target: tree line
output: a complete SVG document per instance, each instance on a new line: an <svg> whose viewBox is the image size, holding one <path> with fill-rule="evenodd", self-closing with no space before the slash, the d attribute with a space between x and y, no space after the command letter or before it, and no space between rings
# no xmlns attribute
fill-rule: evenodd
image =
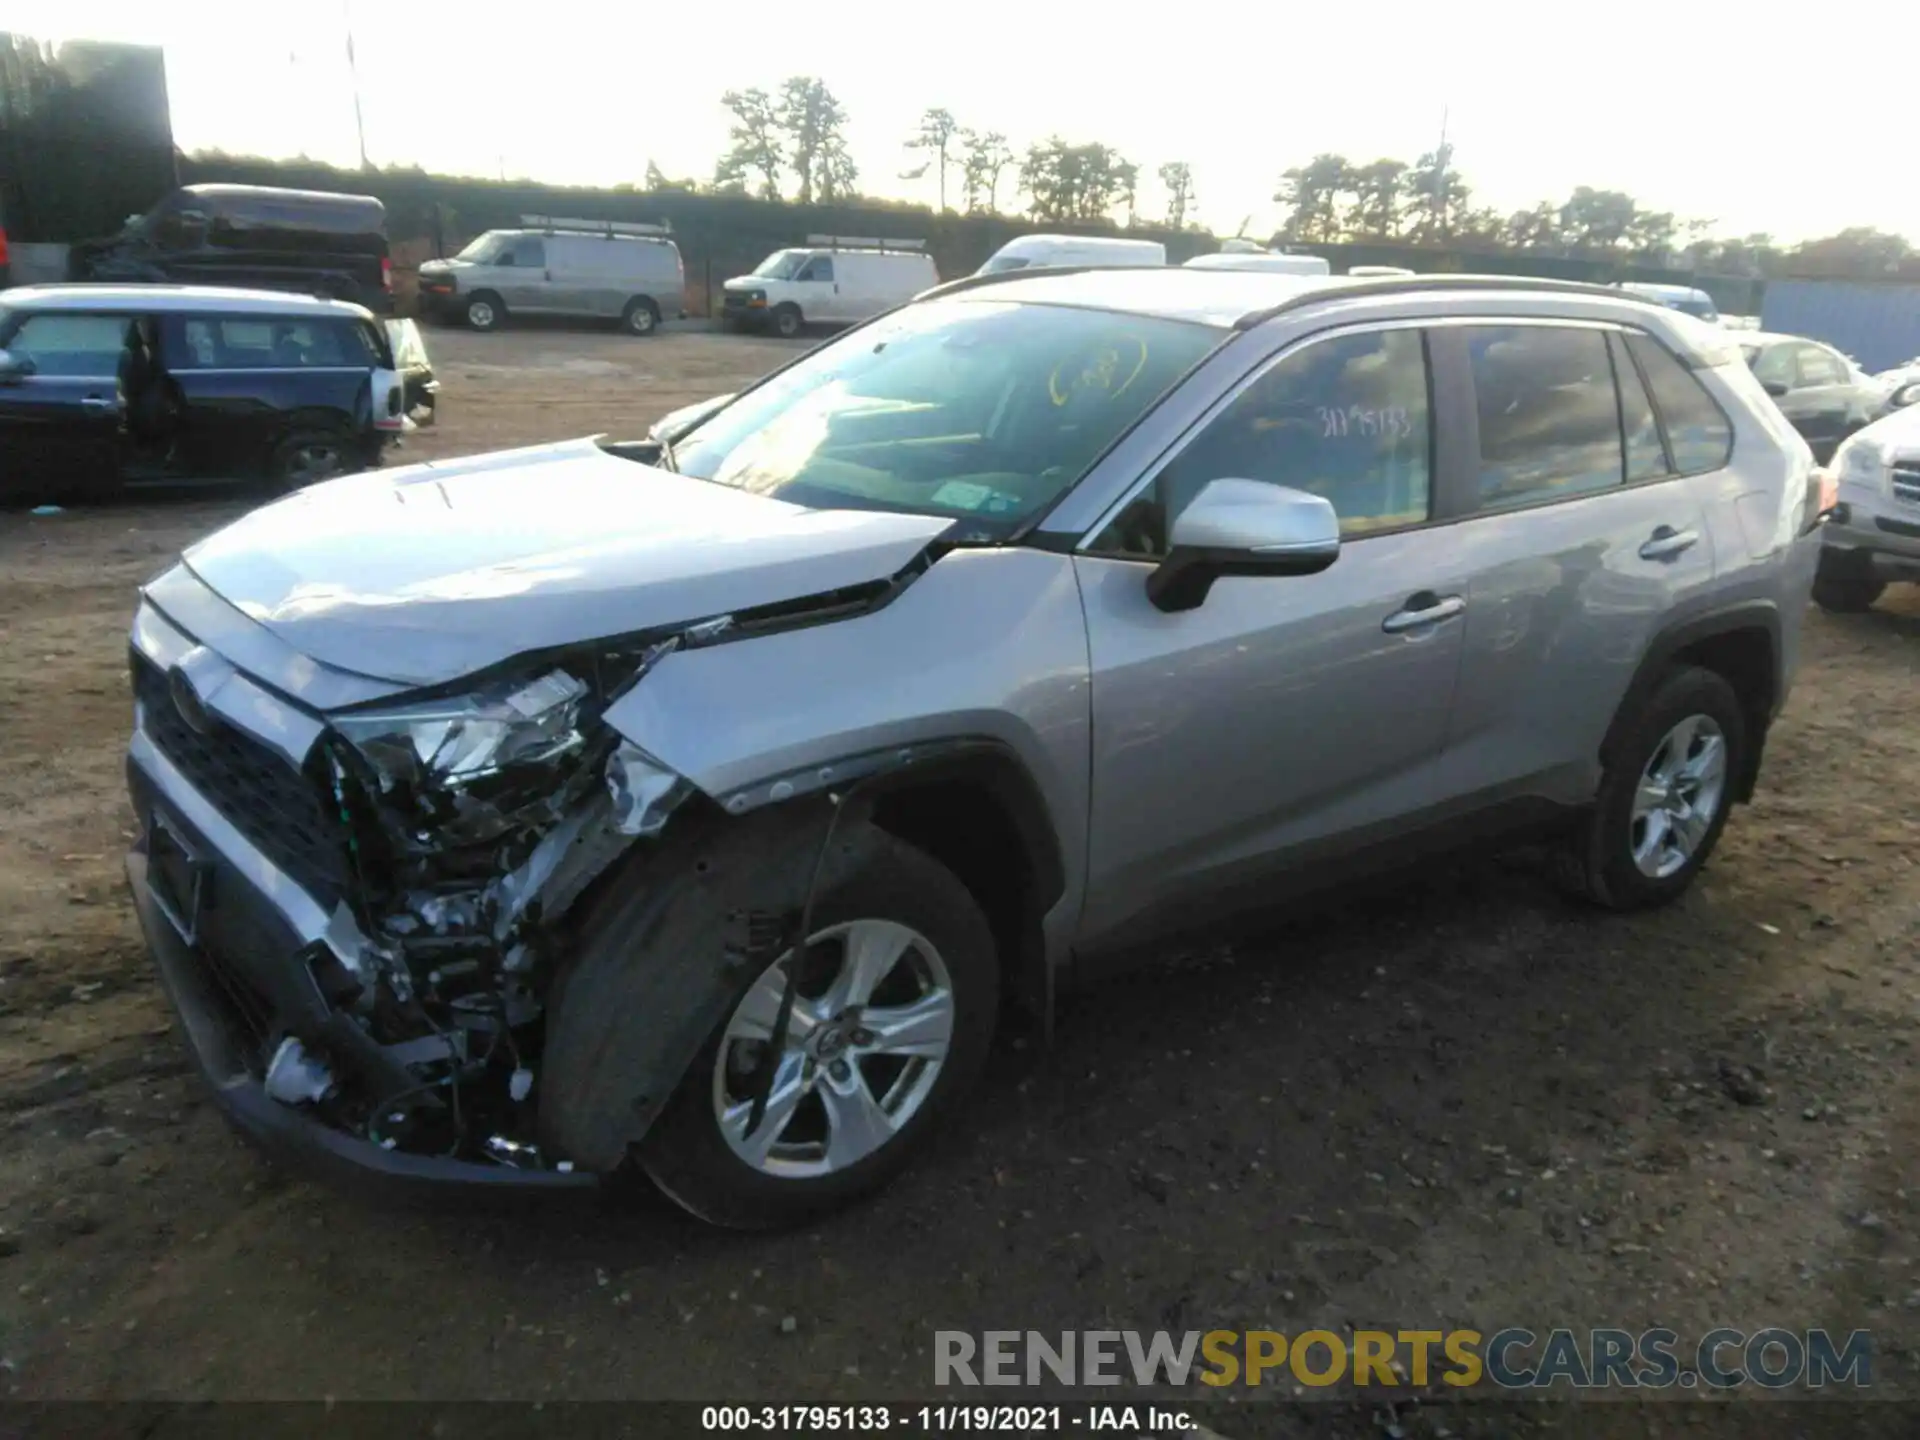
<svg viewBox="0 0 1920 1440"><path fill-rule="evenodd" d="M1321 244L1369 241L1621 258L1729 275L1809 274L1880 277L1920 265L1920 253L1904 237L1861 226L1788 248L1767 235L1717 236L1714 222L1647 207L1625 192L1578 185L1564 198L1509 212L1475 202L1473 188L1455 162L1454 147L1444 142L1410 162L1390 157L1359 164L1338 153L1323 153L1281 174L1273 198L1287 213L1272 243ZM925 158L898 179L933 178L940 211L1022 215L1037 223L1154 223L1181 230L1195 224L1196 189L1193 166L1179 159L1157 165L1165 209L1149 217L1139 212L1141 166L1110 145L1048 137L1017 154L1002 132L963 124L945 107L929 107L903 144ZM859 177L847 148L848 113L820 78L795 76L777 90L729 90L721 101L732 117L728 147L717 163L711 185L669 180L649 165L648 189L710 190L806 203L853 198Z"/></svg>

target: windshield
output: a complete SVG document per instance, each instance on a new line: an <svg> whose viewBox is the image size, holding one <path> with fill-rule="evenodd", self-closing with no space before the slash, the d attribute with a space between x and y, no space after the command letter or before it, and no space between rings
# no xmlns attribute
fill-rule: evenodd
<svg viewBox="0 0 1920 1440"><path fill-rule="evenodd" d="M714 415L676 445L675 467L686 474L813 508L887 510L969 518L969 538L1003 538L1077 482L1103 451L1224 336L1222 330L1194 323L1090 309L975 301L912 305L822 348Z"/></svg>
<svg viewBox="0 0 1920 1440"><path fill-rule="evenodd" d="M1669 301L1673 307L1702 320L1710 322L1717 322L1719 318L1717 310L1711 301L1703 297L1685 296Z"/></svg>
<svg viewBox="0 0 1920 1440"><path fill-rule="evenodd" d="M489 231L477 237L455 255L455 259L478 263L486 263L490 261L499 248L502 238L499 232Z"/></svg>
<svg viewBox="0 0 1920 1440"><path fill-rule="evenodd" d="M792 250L781 250L770 255L750 273L756 277L776 279L790 279L809 252Z"/></svg>
<svg viewBox="0 0 1920 1440"><path fill-rule="evenodd" d="M1027 267L1032 263L1029 258L1021 256L997 256L992 258L984 265L979 273L990 274L1005 272Z"/></svg>

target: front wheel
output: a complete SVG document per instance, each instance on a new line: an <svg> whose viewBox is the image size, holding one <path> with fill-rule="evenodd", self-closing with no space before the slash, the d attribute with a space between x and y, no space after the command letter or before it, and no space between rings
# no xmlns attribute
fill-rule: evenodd
<svg viewBox="0 0 1920 1440"><path fill-rule="evenodd" d="M791 304L782 304L773 311L772 318L776 333L782 338L792 339L800 336L804 324L802 314L798 307Z"/></svg>
<svg viewBox="0 0 1920 1440"><path fill-rule="evenodd" d="M1723 676L1697 667L1681 667L1666 675L1614 744L1596 802L1588 818L1555 858L1561 880L1579 896L1616 911L1643 909L1671 902L1687 889L1715 847L1729 815L1736 781L1747 765L1748 726L1737 696Z"/></svg>
<svg viewBox="0 0 1920 1440"><path fill-rule="evenodd" d="M817 903L810 942L747 980L639 1149L639 1162L661 1190L698 1218L731 1228L768 1229L804 1222L870 1194L896 1177L972 1089L988 1057L998 1007L998 972L991 929L973 897L951 872L923 852L883 836L862 869ZM789 1028L776 1054L771 1045L781 998L794 965L798 970ZM753 1124L754 1096L766 1065L773 1071L761 1118Z"/></svg>
<svg viewBox="0 0 1920 1440"><path fill-rule="evenodd" d="M476 331L487 332L497 329L505 321L505 305L494 295L483 292L468 298L463 314L468 327Z"/></svg>

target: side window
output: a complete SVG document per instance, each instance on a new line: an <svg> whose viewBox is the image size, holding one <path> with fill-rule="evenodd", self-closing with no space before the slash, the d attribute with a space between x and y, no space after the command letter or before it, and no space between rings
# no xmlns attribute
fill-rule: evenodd
<svg viewBox="0 0 1920 1440"><path fill-rule="evenodd" d="M353 320L228 319L194 317L169 322L163 336L169 365L177 369L232 369L356 367L373 365L378 352L373 336Z"/></svg>
<svg viewBox="0 0 1920 1440"><path fill-rule="evenodd" d="M1787 345L1773 345L1762 348L1748 357L1749 366L1755 376L1764 385L1778 385L1792 388L1796 382L1795 353L1798 347Z"/></svg>
<svg viewBox="0 0 1920 1440"><path fill-rule="evenodd" d="M1834 355L1817 346L1803 345L1798 348L1799 383L1804 386L1818 386L1844 384L1848 378L1845 368Z"/></svg>
<svg viewBox="0 0 1920 1440"><path fill-rule="evenodd" d="M1333 504L1346 537L1422 522L1430 515L1431 440L1427 362L1423 333L1402 329L1351 334L1313 343L1273 364L1186 444L1096 542L1094 549L1136 555L1164 554L1173 521L1209 482L1222 478L1248 478L1322 495Z"/></svg>
<svg viewBox="0 0 1920 1440"><path fill-rule="evenodd" d="M125 317L85 314L29 314L6 346L11 353L31 360L36 374L49 377L104 378L117 376L130 324Z"/></svg>
<svg viewBox="0 0 1920 1440"><path fill-rule="evenodd" d="M1622 432L1625 448L1626 479L1630 483L1666 476L1670 470L1657 419L1641 378L1626 349L1623 336L1609 335L1608 343L1620 399Z"/></svg>
<svg viewBox="0 0 1920 1440"><path fill-rule="evenodd" d="M1476 395L1480 447L1479 504L1482 510L1495 510L1606 489L1621 484L1624 472L1619 408L1604 332L1567 327L1475 327L1467 335Z"/></svg>
<svg viewBox="0 0 1920 1440"><path fill-rule="evenodd" d="M1681 362L1663 345L1647 335L1630 335L1626 344L1646 379L1649 393L1663 422L1674 469L1678 474L1692 474L1718 469L1726 464L1732 447L1732 424L1715 400Z"/></svg>
<svg viewBox="0 0 1920 1440"><path fill-rule="evenodd" d="M506 262L517 268L527 268L544 269L546 264L544 241L534 237L522 237L514 242L509 253L511 258Z"/></svg>
<svg viewBox="0 0 1920 1440"><path fill-rule="evenodd" d="M815 256L804 266L795 279L802 281L829 282L834 281L834 268L832 258L825 256Z"/></svg>

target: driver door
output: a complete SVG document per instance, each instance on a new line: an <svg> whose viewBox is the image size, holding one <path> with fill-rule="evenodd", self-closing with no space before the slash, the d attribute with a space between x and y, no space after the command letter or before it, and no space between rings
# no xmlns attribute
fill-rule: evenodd
<svg viewBox="0 0 1920 1440"><path fill-rule="evenodd" d="M1372 834L1385 834L1443 800L1440 764L1462 650L1466 564L1445 527L1432 527L1435 464L1425 336L1416 328L1353 330L1295 347L1244 382L1185 437L1136 496L1076 560L1089 633L1094 744L1088 882L1081 934L1091 948L1267 899L1276 869ZM1343 551L1331 568L1310 577L1221 577L1197 609L1164 614L1148 600L1144 581L1165 548L1170 523L1207 483L1226 476L1268 481L1325 495L1342 519Z"/></svg>
<svg viewBox="0 0 1920 1440"><path fill-rule="evenodd" d="M510 312L541 313L552 309L552 291L545 243L541 236L526 235L515 238L495 261L498 289Z"/></svg>
<svg viewBox="0 0 1920 1440"><path fill-rule="evenodd" d="M34 501L98 492L117 483L126 445L125 403L118 376L129 319L104 314L28 314L2 347L11 365L0 377L0 494Z"/></svg>
<svg viewBox="0 0 1920 1440"><path fill-rule="evenodd" d="M848 318L848 311L842 300L834 256L822 253L814 255L803 264L793 277L794 298L806 319L837 323Z"/></svg>

